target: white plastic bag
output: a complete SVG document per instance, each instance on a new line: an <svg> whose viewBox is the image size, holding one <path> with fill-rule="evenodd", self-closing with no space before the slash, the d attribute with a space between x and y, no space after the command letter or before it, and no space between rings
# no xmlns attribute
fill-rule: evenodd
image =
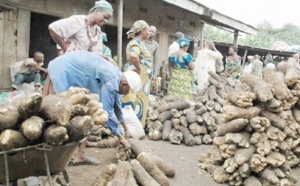
<svg viewBox="0 0 300 186"><path fill-rule="evenodd" d="M141 123L137 117L136 114L131 105L127 105L123 108L122 109L124 121L127 126L128 129L133 138L137 138L140 139L144 137L145 137L145 133Z"/></svg>

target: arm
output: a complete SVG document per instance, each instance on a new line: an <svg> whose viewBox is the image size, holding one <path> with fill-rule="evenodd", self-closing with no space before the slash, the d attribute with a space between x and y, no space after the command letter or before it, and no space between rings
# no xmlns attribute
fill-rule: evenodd
<svg viewBox="0 0 300 186"><path fill-rule="evenodd" d="M120 122L124 129L126 137L129 137L130 136L128 128L125 122L124 121L122 110L121 101L120 101L121 99L119 95L116 95L114 106L114 112L116 116Z"/></svg>
<svg viewBox="0 0 300 186"><path fill-rule="evenodd" d="M141 68L138 54L134 52L130 52L129 55L129 61L134 65L136 69L135 70L139 75L141 71Z"/></svg>
<svg viewBox="0 0 300 186"><path fill-rule="evenodd" d="M158 73L160 65L158 59L158 51L159 47L157 43L157 47L154 53L154 61L153 65L154 63L153 69L154 67L154 72L153 75L154 73L154 78L156 78L159 72Z"/></svg>
<svg viewBox="0 0 300 186"><path fill-rule="evenodd" d="M169 78L170 81L172 78L172 73L173 67L171 62L169 60L168 64Z"/></svg>
<svg viewBox="0 0 300 186"><path fill-rule="evenodd" d="M33 67L38 70L41 71L46 72L44 73L48 73L48 70L47 69L42 67L41 64L32 63L28 63L27 66L32 67Z"/></svg>
<svg viewBox="0 0 300 186"><path fill-rule="evenodd" d="M185 58L185 60L189 69L189 70L193 70L195 66L195 64L193 62L193 58L188 52Z"/></svg>
<svg viewBox="0 0 300 186"><path fill-rule="evenodd" d="M63 39L62 37L61 37L57 34L49 27L49 30L51 37L55 42L56 43L62 48L62 49L64 53L67 49L67 44Z"/></svg>

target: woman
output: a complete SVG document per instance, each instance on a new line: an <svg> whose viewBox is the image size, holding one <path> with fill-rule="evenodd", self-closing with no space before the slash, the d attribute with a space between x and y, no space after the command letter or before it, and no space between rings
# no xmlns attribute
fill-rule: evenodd
<svg viewBox="0 0 300 186"><path fill-rule="evenodd" d="M187 54L188 47L189 49L190 42L188 39L184 38L180 38L178 41L180 48L180 49L169 56L169 73L170 81L168 93L169 95L173 95L177 96L181 98L190 99L192 99L193 85L193 74L192 70L194 69L193 57L188 53Z"/></svg>
<svg viewBox="0 0 300 186"><path fill-rule="evenodd" d="M150 89L151 88L152 68L153 59L152 56L143 43L143 41L147 40L149 35L149 26L144 20L140 20L135 22L132 28L127 32L128 38L133 38L128 44L126 48L126 53L128 62L125 66L124 70L133 70L140 74L142 81L142 88L137 94L137 98L135 103L130 102L128 98L125 95L122 100L123 105L132 105L136 112L139 119L144 127L145 127L146 120L148 109Z"/></svg>
<svg viewBox="0 0 300 186"><path fill-rule="evenodd" d="M93 52L105 58L102 53L103 44L102 41L102 32L100 27L107 23L113 14L113 9L111 5L106 1L97 1L94 7L91 8L88 15L74 15L68 18L63 19L56 21L49 25L49 31L52 38L61 48L63 53L74 51L80 51L80 50ZM43 89L43 96L50 94L55 94L50 78L47 76L46 84Z"/></svg>
<svg viewBox="0 0 300 186"><path fill-rule="evenodd" d="M241 68L241 57L237 55L237 51L236 47L232 46L229 49L229 55L226 59L225 62L225 73L228 77L232 77L234 79L238 79L240 78Z"/></svg>
<svg viewBox="0 0 300 186"><path fill-rule="evenodd" d="M59 20L49 25L50 34L52 38L61 48L64 53L75 51L87 51L95 53L103 57L107 60L110 60L103 56L102 51L103 44L102 41L102 32L100 27L107 23L113 14L113 9L111 5L106 1L97 1L94 7L91 8L88 15L75 15L65 19ZM96 159L91 157L87 157L84 153L87 143L85 140L80 146L75 154L73 158L73 165L85 164L98 165L100 164L100 161ZM43 89L43 96L51 94L55 94L54 88L49 76L47 76L46 84Z"/></svg>

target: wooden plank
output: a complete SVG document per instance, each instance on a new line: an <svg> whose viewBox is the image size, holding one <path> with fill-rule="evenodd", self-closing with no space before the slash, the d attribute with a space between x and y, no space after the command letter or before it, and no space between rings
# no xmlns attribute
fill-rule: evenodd
<svg viewBox="0 0 300 186"><path fill-rule="evenodd" d="M20 61L25 59L28 58L29 54L30 36L30 21L31 13L29 10L19 9L18 10L18 19L17 28L18 32L17 39L17 61Z"/></svg>
<svg viewBox="0 0 300 186"><path fill-rule="evenodd" d="M197 14L199 15L203 15L204 13L205 8L204 6L199 4L200 3L189 1L191 0L163 0L163 1L176 6L184 9Z"/></svg>
<svg viewBox="0 0 300 186"><path fill-rule="evenodd" d="M204 48L203 43L204 45L204 32L205 22L202 22L201 20L200 27L199 35L200 43L200 50Z"/></svg>
<svg viewBox="0 0 300 186"><path fill-rule="evenodd" d="M0 12L0 75L1 73L0 77L2 80L1 82L0 80L0 89L4 88L3 87L3 65L4 61L3 62L4 58L3 60L4 54L4 42L3 44L4 40L4 12Z"/></svg>
<svg viewBox="0 0 300 186"><path fill-rule="evenodd" d="M238 30L236 30L235 29L234 34L233 46L237 47L238 45Z"/></svg>
<svg viewBox="0 0 300 186"><path fill-rule="evenodd" d="M117 52L118 60L117 62L121 70L122 64L122 46L123 36L122 38L123 34L123 0L119 0L118 13L118 39Z"/></svg>

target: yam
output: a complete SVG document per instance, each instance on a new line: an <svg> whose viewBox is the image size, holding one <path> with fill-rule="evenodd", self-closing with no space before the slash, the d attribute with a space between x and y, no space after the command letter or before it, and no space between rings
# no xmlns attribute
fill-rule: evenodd
<svg viewBox="0 0 300 186"><path fill-rule="evenodd" d="M195 145L201 145L202 143L202 136L200 135L196 135L198 136L194 136Z"/></svg>
<svg viewBox="0 0 300 186"><path fill-rule="evenodd" d="M186 113L186 118L188 122L188 123L192 123L196 122L196 116L197 118L196 113L196 112L191 110Z"/></svg>
<svg viewBox="0 0 300 186"><path fill-rule="evenodd" d="M174 177L176 173L175 169L163 160L160 158L156 156L152 156L152 158L157 167L168 177L172 178Z"/></svg>
<svg viewBox="0 0 300 186"><path fill-rule="evenodd" d="M43 100L42 95L38 93L32 93L27 95L23 98L18 100L18 111L22 119L26 119L34 115L37 115L41 107Z"/></svg>
<svg viewBox="0 0 300 186"><path fill-rule="evenodd" d="M169 141L173 144L180 144L183 139L183 135L182 132L179 131L173 128L170 133L169 137Z"/></svg>
<svg viewBox="0 0 300 186"><path fill-rule="evenodd" d="M151 140L155 140L156 141L161 139L162 138L162 134L161 131L157 130L153 130L148 133L148 138Z"/></svg>
<svg viewBox="0 0 300 186"><path fill-rule="evenodd" d="M230 176L225 170L223 167L217 167L213 172L213 178L216 182L220 184L229 181L229 176Z"/></svg>
<svg viewBox="0 0 300 186"><path fill-rule="evenodd" d="M266 181L267 181L267 183L276 185L279 184L279 180L278 178L272 170L268 169L264 169L260 174L261 178Z"/></svg>
<svg viewBox="0 0 300 186"><path fill-rule="evenodd" d="M196 136L197 135L201 135L201 134L203 135L208 133L206 128L205 126L201 126L196 123L193 123L189 125L189 129L192 135Z"/></svg>
<svg viewBox="0 0 300 186"><path fill-rule="evenodd" d="M173 118L180 118L181 116L180 112L176 109L172 109L171 112Z"/></svg>
<svg viewBox="0 0 300 186"><path fill-rule="evenodd" d="M91 100L91 96L90 95L83 92L82 92L75 94L71 96L68 98L71 104L74 105L78 104L85 105Z"/></svg>
<svg viewBox="0 0 300 186"><path fill-rule="evenodd" d="M167 120L170 120L172 117L171 111L165 111L161 113L158 115L158 120L163 123Z"/></svg>
<svg viewBox="0 0 300 186"><path fill-rule="evenodd" d="M89 108L87 106L79 105L81 104L78 104L71 106L71 118L75 117L76 116L83 116L88 114L88 112Z"/></svg>
<svg viewBox="0 0 300 186"><path fill-rule="evenodd" d="M282 165L286 160L284 156L278 152L272 152L272 153L268 155L266 159L267 163L273 167L278 167Z"/></svg>
<svg viewBox="0 0 300 186"><path fill-rule="evenodd" d="M152 178L144 168L138 161L134 159L135 160L131 160L130 164L131 164L134 175L137 180L141 185L146 186L160 186L157 182L157 181Z"/></svg>
<svg viewBox="0 0 300 186"><path fill-rule="evenodd" d="M282 62L278 63L277 67L278 69L278 71L283 72L281 73L286 74L286 67L287 63L285 61L281 61Z"/></svg>
<svg viewBox="0 0 300 186"><path fill-rule="evenodd" d="M286 137L286 135L279 129L275 127L272 126L268 128L266 132L266 136L267 135L269 139L275 140L279 142L282 142Z"/></svg>
<svg viewBox="0 0 300 186"><path fill-rule="evenodd" d="M212 85L211 85L208 90L208 95L210 100L216 100L217 96L217 94L216 87Z"/></svg>
<svg viewBox="0 0 300 186"><path fill-rule="evenodd" d="M137 156L143 152L146 152L146 148L144 144L143 144L138 140L130 138L129 140L130 146L131 151Z"/></svg>
<svg viewBox="0 0 300 186"><path fill-rule="evenodd" d="M251 157L250 162L250 166L251 170L255 172L255 173L259 173L264 170L267 165L267 161L265 157L259 154L255 154Z"/></svg>
<svg viewBox="0 0 300 186"><path fill-rule="evenodd" d="M257 97L260 102L267 102L267 101L272 99L273 97L274 90L272 85L268 83L267 83L256 76L255 76L251 74L244 74L242 77L242 81L248 84L253 90Z"/></svg>
<svg viewBox="0 0 300 186"><path fill-rule="evenodd" d="M70 138L69 137L67 133L67 129L65 127L56 125L51 125L45 130L44 135L44 140L49 144L54 146L61 145L66 141Z"/></svg>
<svg viewBox="0 0 300 186"><path fill-rule="evenodd" d="M180 119L176 118L172 118L171 122L173 127L174 128L178 130L180 129Z"/></svg>
<svg viewBox="0 0 300 186"><path fill-rule="evenodd" d="M159 112L156 110L152 110L154 111L149 111L149 116L150 120L154 121L158 119Z"/></svg>
<svg viewBox="0 0 300 186"><path fill-rule="evenodd" d="M215 102L211 100L207 101L205 105L208 111L209 110L210 111L214 109L215 107Z"/></svg>
<svg viewBox="0 0 300 186"><path fill-rule="evenodd" d="M180 122L181 126L186 127L188 127L188 121L186 117L185 116L181 116L180 118Z"/></svg>
<svg viewBox="0 0 300 186"><path fill-rule="evenodd" d="M155 121L153 127L153 129L158 131L162 131L163 127L163 124L159 121Z"/></svg>
<svg viewBox="0 0 300 186"><path fill-rule="evenodd" d="M172 129L172 122L168 120L164 122L162 132L162 139L166 141L167 140L168 140L170 133Z"/></svg>
<svg viewBox="0 0 300 186"><path fill-rule="evenodd" d="M223 122L227 122L234 119L241 118L250 119L258 115L260 112L261 111L260 108L256 107L242 108L231 105L226 105L223 107L224 111L222 119Z"/></svg>
<svg viewBox="0 0 300 186"><path fill-rule="evenodd" d="M227 80L227 84L231 87L235 87L235 83L236 84L234 79L232 77L228 77Z"/></svg>
<svg viewBox="0 0 300 186"><path fill-rule="evenodd" d="M21 132L9 129L7 129L2 132L1 131L0 138L0 150L4 151L8 151L13 149L16 148L24 147L28 145L29 143L29 142Z"/></svg>
<svg viewBox="0 0 300 186"><path fill-rule="evenodd" d="M280 129L284 129L286 125L286 121L282 118L276 114L272 113L273 112L265 111L266 110L262 111L262 116L266 117L271 123L274 126Z"/></svg>
<svg viewBox="0 0 300 186"><path fill-rule="evenodd" d="M227 100L232 103L232 104L242 108L251 107L253 106L253 100L257 99L256 98L256 95L252 92L231 92L227 94Z"/></svg>
<svg viewBox="0 0 300 186"><path fill-rule="evenodd" d="M91 116L93 121L95 125L105 125L107 122L109 118L107 117L109 117L107 112L101 108L100 108Z"/></svg>
<svg viewBox="0 0 300 186"><path fill-rule="evenodd" d="M106 186L107 182L108 182L115 172L117 167L115 164L111 164L107 166L106 166L104 170L102 172L97 178L96 181L91 185L94 186Z"/></svg>
<svg viewBox="0 0 300 186"><path fill-rule="evenodd" d="M92 118L89 116L77 116L70 120L70 124L67 127L68 132L69 136L69 141L79 141L86 137L90 132L91 128L92 128L93 124Z"/></svg>
<svg viewBox="0 0 300 186"><path fill-rule="evenodd" d="M260 183L259 179L254 176L249 176L251 177L246 178L244 182L244 186L262 186L261 181Z"/></svg>
<svg viewBox="0 0 300 186"><path fill-rule="evenodd" d="M255 152L256 151L255 147L251 145L249 148L241 148L237 150L234 157L238 165L241 165L249 161L251 157Z"/></svg>
<svg viewBox="0 0 300 186"><path fill-rule="evenodd" d="M228 122L227 123L218 125L217 128L216 132L217 136L222 136L228 133L232 133L241 131L246 125L247 125L248 121L247 119L238 118L240 119L236 119Z"/></svg>
<svg viewBox="0 0 300 186"><path fill-rule="evenodd" d="M4 107L0 107L0 134L3 130L8 129L14 129L12 128L16 127L19 117L20 116L17 108L13 106L8 106Z"/></svg>
<svg viewBox="0 0 300 186"><path fill-rule="evenodd" d="M133 176L130 163L127 161L120 161L117 166L116 170L112 178L107 184L107 186L119 186L126 185L133 186L137 186L137 184L134 179ZM129 183L130 182L132 183Z"/></svg>
<svg viewBox="0 0 300 186"><path fill-rule="evenodd" d="M169 186L170 184L170 183L168 179L164 174L157 166L154 162L151 155L150 155L146 153L140 153L142 154L138 155L137 159L139 162L152 177L162 186Z"/></svg>
<svg viewBox="0 0 300 186"><path fill-rule="evenodd" d="M247 136L241 133L228 133L225 135L225 139L226 143L233 143L239 145L241 147L243 147L248 148L250 145L249 140Z"/></svg>
<svg viewBox="0 0 300 186"><path fill-rule="evenodd" d="M159 112L171 111L169 110L173 109L177 109L178 111L183 110L190 107L189 101L188 103L186 100L179 100L177 99L176 101L165 103L167 104L161 104L158 109Z"/></svg>
<svg viewBox="0 0 300 186"><path fill-rule="evenodd" d="M214 77L209 76L208 78L208 82L212 85L210 86L214 86L216 88L221 88L221 86L220 82L213 78Z"/></svg>
<svg viewBox="0 0 300 186"><path fill-rule="evenodd" d="M45 123L45 122L42 118L35 116L33 116L28 119L25 120L21 125L21 130L25 137L30 140L35 140L41 137Z"/></svg>
<svg viewBox="0 0 300 186"><path fill-rule="evenodd" d="M285 81L288 86L293 86L297 81L299 77L298 76L297 67L297 63L295 59L293 58L289 58L286 64L286 68Z"/></svg>
<svg viewBox="0 0 300 186"><path fill-rule="evenodd" d="M85 105L88 107L88 111L87 114L91 116L92 115L99 109L99 101L97 100L91 100Z"/></svg>
<svg viewBox="0 0 300 186"><path fill-rule="evenodd" d="M180 127L180 130L183 135L184 141L187 146L193 146L195 143L193 135L191 134L189 130L185 127Z"/></svg>
<svg viewBox="0 0 300 186"><path fill-rule="evenodd" d="M223 166L226 171L226 172L231 173L235 172L237 170L238 166L239 166L234 158L230 158L226 159L223 165Z"/></svg>
<svg viewBox="0 0 300 186"><path fill-rule="evenodd" d="M203 134L202 140L203 144L211 144L213 140L211 136L209 134L205 134L204 136Z"/></svg>
<svg viewBox="0 0 300 186"><path fill-rule="evenodd" d="M67 126L69 122L71 114L71 103L62 98L56 95L47 95L43 100L41 107L41 112L44 117L52 121L54 121L58 123L56 124L63 126Z"/></svg>
<svg viewBox="0 0 300 186"><path fill-rule="evenodd" d="M97 145L98 148L114 148L118 146L119 142L118 138L116 137L112 137L114 138L103 139L98 142Z"/></svg>
<svg viewBox="0 0 300 186"><path fill-rule="evenodd" d="M270 128L271 123L270 122L267 118L263 117L259 117L257 116L255 117L250 119L250 124L252 128L253 129L258 132L264 132L269 126Z"/></svg>
<svg viewBox="0 0 300 186"><path fill-rule="evenodd" d="M215 72L211 70L209 71L208 72L208 73L210 76L211 77L217 81L220 82L222 81L221 77Z"/></svg>

